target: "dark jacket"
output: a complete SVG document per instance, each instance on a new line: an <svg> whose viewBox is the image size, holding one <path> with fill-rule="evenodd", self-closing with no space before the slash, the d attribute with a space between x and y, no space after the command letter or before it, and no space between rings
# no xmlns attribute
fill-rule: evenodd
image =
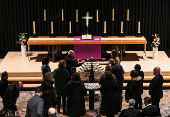
<svg viewBox="0 0 170 117"><path fill-rule="evenodd" d="M66 92L65 88L67 81L67 77L68 79L69 75L68 71L64 68L58 67L60 68L58 68L53 71L53 75L55 87L55 92L57 96L66 96Z"/></svg>
<svg viewBox="0 0 170 117"><path fill-rule="evenodd" d="M68 71L70 75L70 71L73 66L78 67L82 65L82 63L79 63L79 65L77 60L73 60L75 59L69 55L67 55L64 59L66 63L66 68Z"/></svg>
<svg viewBox="0 0 170 117"><path fill-rule="evenodd" d="M99 80L99 84L102 84L105 79L105 76L106 72L102 74ZM116 82L117 84L117 80L115 75L113 74L112 74L114 79Z"/></svg>
<svg viewBox="0 0 170 117"><path fill-rule="evenodd" d="M113 80L108 79L104 80L104 81L101 86L100 91L102 95L102 99L100 113L103 115L113 115L118 113L118 102L117 104L118 100L118 90L116 82Z"/></svg>
<svg viewBox="0 0 170 117"><path fill-rule="evenodd" d="M17 82L12 82L7 89L3 99L3 103L5 107L11 110L12 110L16 111L17 109L16 104L15 106L18 96L19 98L19 91L16 87Z"/></svg>
<svg viewBox="0 0 170 117"><path fill-rule="evenodd" d="M142 115L143 117L146 116L159 116L160 114L158 109L156 105L150 105L148 106L142 110Z"/></svg>
<svg viewBox="0 0 170 117"><path fill-rule="evenodd" d="M128 82L127 86L126 87L125 94L125 98L129 100L130 99L132 98L135 99L136 103L137 101L138 103L141 98L141 89L140 85L142 78L139 76L135 78L132 78L132 80Z"/></svg>
<svg viewBox="0 0 170 117"><path fill-rule="evenodd" d="M49 89L48 91L44 91L42 97L44 101L44 114L48 115L46 114L48 114L48 109L51 107L55 108L55 107L57 103L57 99L55 94L54 89Z"/></svg>
<svg viewBox="0 0 170 117"><path fill-rule="evenodd" d="M122 84L124 80L124 75L123 77L124 71L124 70L122 66L116 63L115 63L113 64L112 64L111 68L113 69L111 70L112 74L114 74L116 76L117 80L118 87L123 85L120 84Z"/></svg>
<svg viewBox="0 0 170 117"><path fill-rule="evenodd" d="M43 112L44 104L44 100L37 95L35 93L35 96L34 96L29 100L27 105L26 116L24 117L43 117Z"/></svg>
<svg viewBox="0 0 170 117"><path fill-rule="evenodd" d="M137 117L141 116L141 115L140 111L134 108L130 107L130 108L122 110L121 115L120 113L119 117Z"/></svg>
<svg viewBox="0 0 170 117"><path fill-rule="evenodd" d="M8 80L2 79L0 83L0 96L3 98L8 87Z"/></svg>
<svg viewBox="0 0 170 117"><path fill-rule="evenodd" d="M143 84L144 76L144 72L142 71L138 71L140 77L141 76L142 77L141 84L141 94L143 94Z"/></svg>
<svg viewBox="0 0 170 117"><path fill-rule="evenodd" d="M70 116L81 116L86 114L85 105L85 101L84 96L87 95L87 91L82 81L81 80L79 81L70 81L68 82L66 87L67 95L67 114Z"/></svg>
<svg viewBox="0 0 170 117"><path fill-rule="evenodd" d="M45 65L42 65L41 69L43 77L43 81L45 78L45 73L50 72L51 72L51 69L48 64L43 64Z"/></svg>
<svg viewBox="0 0 170 117"><path fill-rule="evenodd" d="M150 94L152 99L161 99L163 96L162 86L163 82L163 76L159 74L160 75L156 75L152 80L149 86L149 94Z"/></svg>

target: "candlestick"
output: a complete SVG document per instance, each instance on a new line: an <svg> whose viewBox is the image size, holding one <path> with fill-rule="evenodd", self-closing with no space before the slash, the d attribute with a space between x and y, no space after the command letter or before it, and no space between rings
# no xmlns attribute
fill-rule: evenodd
<svg viewBox="0 0 170 117"><path fill-rule="evenodd" d="M62 21L64 21L64 10L62 8Z"/></svg>
<svg viewBox="0 0 170 117"><path fill-rule="evenodd" d="M121 21L121 33L123 33L123 21Z"/></svg>
<svg viewBox="0 0 170 117"><path fill-rule="evenodd" d="M140 33L140 20L138 23L138 33Z"/></svg>
<svg viewBox="0 0 170 117"><path fill-rule="evenodd" d="M44 9L44 21L46 21L46 9Z"/></svg>
<svg viewBox="0 0 170 117"><path fill-rule="evenodd" d="M36 34L35 25L35 21L33 21L33 34Z"/></svg>
<svg viewBox="0 0 170 117"><path fill-rule="evenodd" d="M76 10L76 22L78 22L78 10Z"/></svg>
<svg viewBox="0 0 170 117"><path fill-rule="evenodd" d="M114 21L114 9L112 9L112 21Z"/></svg>
<svg viewBox="0 0 170 117"><path fill-rule="evenodd" d="M69 32L71 35L71 20L69 23Z"/></svg>
<svg viewBox="0 0 170 117"><path fill-rule="evenodd" d="M104 21L104 33L106 33L106 21Z"/></svg>
<svg viewBox="0 0 170 117"><path fill-rule="evenodd" d="M54 34L53 27L53 21L51 21L51 34Z"/></svg>
<svg viewBox="0 0 170 117"><path fill-rule="evenodd" d="M98 9L96 12L96 22L99 22L98 17Z"/></svg>
<svg viewBox="0 0 170 117"><path fill-rule="evenodd" d="M129 21L129 9L127 9L127 21Z"/></svg>

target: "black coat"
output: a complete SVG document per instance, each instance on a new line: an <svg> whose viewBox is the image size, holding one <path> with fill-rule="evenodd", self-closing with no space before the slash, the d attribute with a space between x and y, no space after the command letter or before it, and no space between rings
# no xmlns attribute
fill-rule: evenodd
<svg viewBox="0 0 170 117"><path fill-rule="evenodd" d="M67 98L67 114L70 116L81 116L86 114L85 105L85 101L84 96L87 95L87 91L82 81L81 80L79 81L69 81L66 86Z"/></svg>
<svg viewBox="0 0 170 117"><path fill-rule="evenodd" d="M136 103L137 101L138 103L141 98L141 86L140 88L141 80L143 78L139 77L136 77L138 78L132 78L132 80L128 82L128 83L126 87L125 94L125 98L129 100L130 99L132 98L135 99Z"/></svg>
<svg viewBox="0 0 170 117"><path fill-rule="evenodd" d="M3 102L4 106L11 110L15 110L16 112L17 109L16 104L15 106L18 96L19 98L19 91L16 87L17 82L12 82L7 89L3 99Z"/></svg>
<svg viewBox="0 0 170 117"><path fill-rule="evenodd" d="M134 108L131 108L130 106L130 108L122 110L121 115L120 113L119 117L139 117L141 115L140 111Z"/></svg>
<svg viewBox="0 0 170 117"><path fill-rule="evenodd" d="M150 94L152 99L161 99L163 96L162 86L163 82L163 76L159 74L160 75L156 75L152 80L149 86L149 94Z"/></svg>
<svg viewBox="0 0 170 117"><path fill-rule="evenodd" d="M8 87L8 80L2 79L0 83L0 96L3 98Z"/></svg>
<svg viewBox="0 0 170 117"><path fill-rule="evenodd" d="M144 72L142 71L137 72L140 74L138 75L142 77L141 84L141 94L143 94L143 84L144 76Z"/></svg>
<svg viewBox="0 0 170 117"><path fill-rule="evenodd" d="M55 107L57 103L57 99L55 94L54 89L50 89L47 91L43 92L42 99L43 97L44 103L44 114L47 114L48 113L48 109L51 107L55 108ZM45 116L44 115L44 117L45 117Z"/></svg>
<svg viewBox="0 0 170 117"><path fill-rule="evenodd" d="M118 100L118 90L116 82L112 80L108 79L107 79L105 80L104 80L102 84L100 89L102 96L101 106L100 113L103 115L113 115L118 113L118 102L117 104Z"/></svg>
<svg viewBox="0 0 170 117"><path fill-rule="evenodd" d="M79 63L79 65L77 60L73 60L75 59L69 55L67 55L64 59L66 63L66 68L64 69L67 69L70 74L70 71L73 66L78 67L82 65L82 63Z"/></svg>
<svg viewBox="0 0 170 117"><path fill-rule="evenodd" d="M159 116L160 115L159 110L156 105L150 105L148 106L142 110L142 115L143 117L146 116Z"/></svg>

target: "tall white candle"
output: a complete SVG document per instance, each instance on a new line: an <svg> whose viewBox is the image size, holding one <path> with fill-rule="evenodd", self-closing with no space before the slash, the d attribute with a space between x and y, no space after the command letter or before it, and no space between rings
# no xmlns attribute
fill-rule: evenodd
<svg viewBox="0 0 170 117"><path fill-rule="evenodd" d="M46 9L44 9L44 21L46 21Z"/></svg>
<svg viewBox="0 0 170 117"><path fill-rule="evenodd" d="M35 25L35 21L33 21L33 34L36 34Z"/></svg>
<svg viewBox="0 0 170 117"><path fill-rule="evenodd" d="M76 10L76 22L78 22L78 10Z"/></svg>
<svg viewBox="0 0 170 117"><path fill-rule="evenodd" d="M51 21L51 34L53 34L54 33L53 28L53 21Z"/></svg>
<svg viewBox="0 0 170 117"><path fill-rule="evenodd" d="M114 9L112 9L112 21L114 21Z"/></svg>
<svg viewBox="0 0 170 117"><path fill-rule="evenodd" d="M129 21L129 9L127 9L127 21Z"/></svg>
<svg viewBox="0 0 170 117"><path fill-rule="evenodd" d="M104 33L106 33L106 21L104 21Z"/></svg>
<svg viewBox="0 0 170 117"><path fill-rule="evenodd" d="M69 32L71 35L71 20L69 23Z"/></svg>
<svg viewBox="0 0 170 117"><path fill-rule="evenodd" d="M121 33L123 33L123 21L121 21Z"/></svg>
<svg viewBox="0 0 170 117"><path fill-rule="evenodd" d="M96 12L96 22L99 22L98 15L98 9Z"/></svg>
<svg viewBox="0 0 170 117"><path fill-rule="evenodd" d="M62 21L64 21L64 10L62 8Z"/></svg>
<svg viewBox="0 0 170 117"><path fill-rule="evenodd" d="M140 20L138 23L138 33L140 33Z"/></svg>

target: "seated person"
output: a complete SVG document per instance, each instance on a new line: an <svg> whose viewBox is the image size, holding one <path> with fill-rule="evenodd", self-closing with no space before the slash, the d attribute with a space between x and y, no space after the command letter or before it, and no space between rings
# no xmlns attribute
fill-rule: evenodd
<svg viewBox="0 0 170 117"><path fill-rule="evenodd" d="M151 105L152 101L150 97L145 97L144 99L144 103L146 107L142 110L142 116L159 116L159 114L160 116L159 111L156 105L152 105L152 103Z"/></svg>
<svg viewBox="0 0 170 117"><path fill-rule="evenodd" d="M119 117L139 117L141 115L140 111L134 108L135 102L135 100L134 99L130 99L129 102L129 108L127 109L122 110L121 115L120 113Z"/></svg>
<svg viewBox="0 0 170 117"><path fill-rule="evenodd" d="M49 117L57 117L56 114L57 110L56 112L56 109L51 107L50 109L49 107L48 113Z"/></svg>

